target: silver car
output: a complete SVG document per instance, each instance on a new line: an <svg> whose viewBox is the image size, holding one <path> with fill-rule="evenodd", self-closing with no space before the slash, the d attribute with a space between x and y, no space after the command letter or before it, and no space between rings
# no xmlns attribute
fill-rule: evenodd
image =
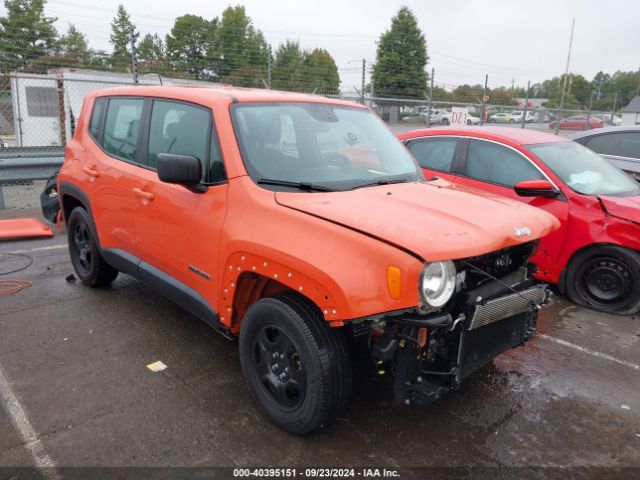
<svg viewBox="0 0 640 480"><path fill-rule="evenodd" d="M640 181L640 126L613 126L571 134L568 136L573 140L589 148L602 156L621 169L631 174L636 180Z"/></svg>

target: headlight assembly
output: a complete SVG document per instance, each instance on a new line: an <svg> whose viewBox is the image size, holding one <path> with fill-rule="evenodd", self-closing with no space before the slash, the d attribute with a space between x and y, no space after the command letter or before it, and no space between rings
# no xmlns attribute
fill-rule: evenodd
<svg viewBox="0 0 640 480"><path fill-rule="evenodd" d="M452 261L427 263L424 267L421 273L419 287L419 294L422 304L423 309L427 311L431 311L439 309L445 305L450 299L455 291L456 283L456 268Z"/></svg>

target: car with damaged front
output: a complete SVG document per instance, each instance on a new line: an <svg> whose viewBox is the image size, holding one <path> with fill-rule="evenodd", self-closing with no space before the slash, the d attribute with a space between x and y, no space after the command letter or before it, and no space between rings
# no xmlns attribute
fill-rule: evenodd
<svg viewBox="0 0 640 480"><path fill-rule="evenodd" d="M461 193L438 181L426 181L416 161L371 109L363 106L323 97L227 87L143 86L100 90L85 97L73 140L67 145L65 161L58 177L58 189L73 268L83 284L92 287L108 286L121 272L136 277L238 343L242 372L256 403L268 418L285 430L302 434L325 427L349 401L353 373L352 356L364 349L377 373L387 380L397 403L427 404L460 385L463 379L499 354L530 339L535 332L538 310L549 298L545 285L532 282L530 258L538 239L558 226L554 216L519 202L489 195Z"/></svg>

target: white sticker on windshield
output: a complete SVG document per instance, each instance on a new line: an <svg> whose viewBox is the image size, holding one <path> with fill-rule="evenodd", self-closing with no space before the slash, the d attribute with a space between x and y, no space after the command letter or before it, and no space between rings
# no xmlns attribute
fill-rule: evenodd
<svg viewBox="0 0 640 480"><path fill-rule="evenodd" d="M587 170L579 173L571 174L568 183L571 188L585 194L591 194L597 192L602 182L603 178L601 173Z"/></svg>

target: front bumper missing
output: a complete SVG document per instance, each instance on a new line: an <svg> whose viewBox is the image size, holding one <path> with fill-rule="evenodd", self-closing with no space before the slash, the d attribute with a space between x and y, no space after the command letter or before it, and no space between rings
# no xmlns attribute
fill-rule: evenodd
<svg viewBox="0 0 640 480"><path fill-rule="evenodd" d="M423 317L424 323L414 316L407 318L395 318L390 330L392 340L386 343L382 340L381 345L393 345L393 356L390 348L385 349L384 357L376 355L383 349L373 349L372 354L377 363L392 361L394 400L396 404L429 404L450 390L457 388L464 379L505 351L521 345L535 334L538 310L549 301L549 292L544 284L532 286L530 282L519 285L517 291L510 291L486 300L477 297L463 305L454 322L451 315ZM444 353L438 356L433 354L434 345L441 346ZM441 321L447 316L450 321Z"/></svg>
<svg viewBox="0 0 640 480"><path fill-rule="evenodd" d="M532 308L538 308L547 302L548 291L545 285L538 285L526 290L515 292L484 302L476 303L469 324L469 330L477 329L489 324L527 311Z"/></svg>

